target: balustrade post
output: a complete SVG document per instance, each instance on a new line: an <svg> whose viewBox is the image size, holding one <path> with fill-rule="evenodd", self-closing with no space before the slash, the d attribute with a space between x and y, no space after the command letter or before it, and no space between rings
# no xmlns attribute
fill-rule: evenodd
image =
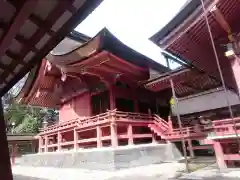
<svg viewBox="0 0 240 180"><path fill-rule="evenodd" d="M201 132L201 131L199 123L197 123L194 127L195 132L197 133Z"/></svg>
<svg viewBox="0 0 240 180"><path fill-rule="evenodd" d="M117 129L116 118L116 112L114 111L110 111L109 113L110 125L111 139L111 143L112 147L117 147L118 145Z"/></svg>
<svg viewBox="0 0 240 180"><path fill-rule="evenodd" d="M152 143L155 144L157 143L156 136L156 134L152 133Z"/></svg>
<svg viewBox="0 0 240 180"><path fill-rule="evenodd" d="M128 138L128 145L133 145L134 144L133 137L133 128L131 124L129 124L127 128Z"/></svg>
<svg viewBox="0 0 240 180"><path fill-rule="evenodd" d="M102 130L100 126L98 126L96 127L97 137L97 147L100 148L102 147Z"/></svg>
<svg viewBox="0 0 240 180"><path fill-rule="evenodd" d="M39 142L39 147L37 148L39 148L38 152L41 153L42 153L43 139L40 135L38 138Z"/></svg>
<svg viewBox="0 0 240 180"><path fill-rule="evenodd" d="M173 130L173 126L171 116L168 116L168 121L169 131L172 132Z"/></svg>
<svg viewBox="0 0 240 180"><path fill-rule="evenodd" d="M227 167L226 164L225 160L224 159L224 155L222 147L220 142L218 141L213 141L213 145L216 157L217 162L220 169L225 169Z"/></svg>
<svg viewBox="0 0 240 180"><path fill-rule="evenodd" d="M49 136L45 135L45 152L48 152L48 137Z"/></svg>
<svg viewBox="0 0 240 180"><path fill-rule="evenodd" d="M149 119L152 115L151 109L148 109L148 113Z"/></svg>
<svg viewBox="0 0 240 180"><path fill-rule="evenodd" d="M61 145L62 139L62 135L60 131L58 131L58 137L57 138L58 142L57 140L58 145L57 143L58 148L57 151L61 151Z"/></svg>
<svg viewBox="0 0 240 180"><path fill-rule="evenodd" d="M110 109L113 110L116 108L115 97L114 90L113 92L113 87L111 86L109 91L110 101Z"/></svg>
<svg viewBox="0 0 240 180"><path fill-rule="evenodd" d="M17 144L16 143L12 143L12 148L11 157L12 165L16 164L15 163L15 159L17 154Z"/></svg>
<svg viewBox="0 0 240 180"><path fill-rule="evenodd" d="M111 123L110 127L111 135L111 144L113 148L114 146L114 148L118 146L118 142L117 131L117 124L115 123Z"/></svg>
<svg viewBox="0 0 240 180"><path fill-rule="evenodd" d="M190 139L186 140L188 141L188 145L190 156L191 158L195 158L195 154L193 149L192 140Z"/></svg>
<svg viewBox="0 0 240 180"><path fill-rule="evenodd" d="M79 136L78 138L78 133L74 127L74 150L77 151L78 147L78 142Z"/></svg>

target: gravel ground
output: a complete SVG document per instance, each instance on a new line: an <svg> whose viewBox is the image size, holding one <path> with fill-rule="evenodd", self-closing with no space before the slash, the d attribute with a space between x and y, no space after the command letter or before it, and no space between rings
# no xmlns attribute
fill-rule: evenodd
<svg viewBox="0 0 240 180"><path fill-rule="evenodd" d="M178 179L180 180L240 180L240 169L228 169L220 171L217 166L216 164L209 166L205 168L203 168L189 174L183 175Z"/></svg>
<svg viewBox="0 0 240 180"><path fill-rule="evenodd" d="M18 175L14 175L13 180L47 180L47 179L32 177Z"/></svg>
<svg viewBox="0 0 240 180"><path fill-rule="evenodd" d="M240 169L230 169L220 172L216 165L212 165L205 168L200 169L189 174L184 174L183 171L185 167L183 163L165 163L163 164L153 165L134 168L116 171L117 172L99 171L95 171L80 169L72 169L50 168L45 168L37 167L39 168L17 166L13 167L14 180L77 180L81 179L90 180L240 180Z"/></svg>
<svg viewBox="0 0 240 180"><path fill-rule="evenodd" d="M12 168L14 175L20 175L24 177L17 177L13 180L24 180L20 178L29 176L39 178L38 180L77 180L81 179L90 180L139 180L152 180L159 179L163 180L171 178L178 176L180 171L183 171L185 165L181 163L166 163L162 164L159 164L139 167L121 170L114 172L102 171L98 171L79 169L66 169L56 168L36 167L38 168L31 167L15 166ZM32 178L28 180L36 180Z"/></svg>

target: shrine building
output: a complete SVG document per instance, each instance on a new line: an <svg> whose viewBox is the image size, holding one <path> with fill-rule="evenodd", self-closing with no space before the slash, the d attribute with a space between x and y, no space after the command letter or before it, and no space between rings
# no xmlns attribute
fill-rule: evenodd
<svg viewBox="0 0 240 180"><path fill-rule="evenodd" d="M43 128L38 136L39 140L39 152L43 152L60 151L66 149L71 149L101 147L106 147L110 146L115 147L125 145L151 143L156 138L148 126L155 119L161 119L158 115L168 120L170 110L169 101L172 96L169 89L163 92L154 92L147 90L144 86L145 82L152 76L156 76L156 72L163 73L169 71L169 69L156 63L152 60L126 46L110 33L107 29L103 29L97 36L87 41L81 36L77 37L81 41L76 41L76 37L66 38L31 72L23 88L18 97L21 103L29 104L35 106L39 106L59 109L59 123Z"/></svg>
<svg viewBox="0 0 240 180"><path fill-rule="evenodd" d="M104 29L91 39L76 33L65 39L37 66L29 74L27 81L18 96L18 100L22 103L59 109L59 120L56 124L44 127L38 135L39 145L39 153L73 150L109 147L116 148L141 144L157 143L162 145L173 144L177 146L179 150L193 158L197 155L196 151L205 151L210 149L216 157L217 162L220 168L239 166L240 157L239 152L240 145L239 136L239 79L238 75L239 47L239 30L238 21L240 6L239 1L205 1L206 10L202 8L201 1L189 1L173 20L150 39L166 51L163 54L167 63L171 60L181 63L182 67L173 70L157 63L127 46L120 41L108 30ZM212 101L208 102L202 98L204 94L211 94ZM212 38L216 47L211 43ZM220 44L228 45L224 48ZM183 142L183 149L179 146ZM229 114L225 111L229 110Z"/></svg>

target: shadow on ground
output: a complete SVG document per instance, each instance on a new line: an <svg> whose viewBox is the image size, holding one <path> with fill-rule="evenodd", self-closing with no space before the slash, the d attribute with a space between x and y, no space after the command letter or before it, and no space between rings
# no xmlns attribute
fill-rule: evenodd
<svg viewBox="0 0 240 180"><path fill-rule="evenodd" d="M49 180L47 179L33 177L30 177L18 175L14 175L13 178L13 180Z"/></svg>

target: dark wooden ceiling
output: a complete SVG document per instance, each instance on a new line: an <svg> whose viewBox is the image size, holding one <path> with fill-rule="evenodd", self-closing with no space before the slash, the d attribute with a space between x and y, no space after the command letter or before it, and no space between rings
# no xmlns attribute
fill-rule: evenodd
<svg viewBox="0 0 240 180"><path fill-rule="evenodd" d="M23 1L15 0L0 0L0 5L1 9L0 14L0 75L0 96L2 96L32 68L44 58L68 33L72 31L74 27L87 17L87 15L91 12L100 4L101 0L21 0Z"/></svg>

